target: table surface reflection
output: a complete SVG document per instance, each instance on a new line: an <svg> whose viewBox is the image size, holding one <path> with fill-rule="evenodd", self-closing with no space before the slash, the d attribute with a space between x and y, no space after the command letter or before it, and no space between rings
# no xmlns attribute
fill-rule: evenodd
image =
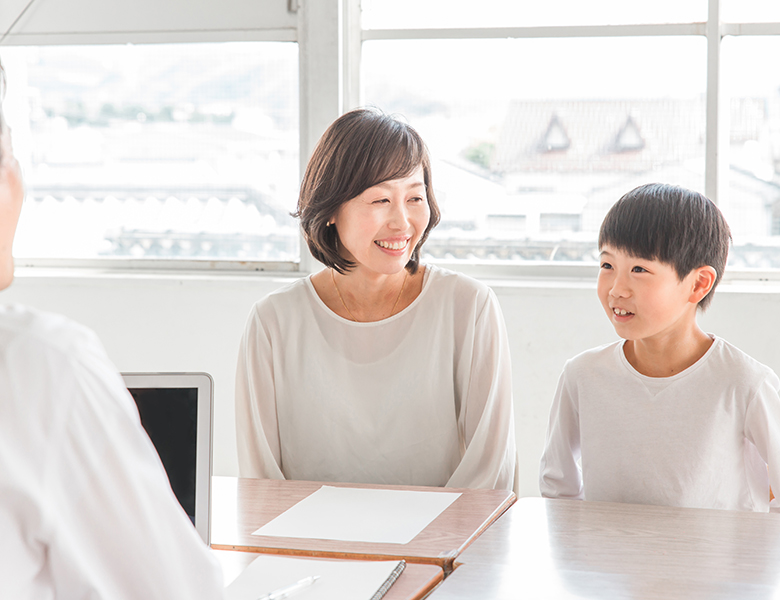
<svg viewBox="0 0 780 600"><path fill-rule="evenodd" d="M531 498L519 500L457 559L459 565L431 596L432 600L488 598L495 600L523 598L547 599L590 598L602 600L629 598L634 599L762 599L780 598L780 515L774 514Z"/></svg>

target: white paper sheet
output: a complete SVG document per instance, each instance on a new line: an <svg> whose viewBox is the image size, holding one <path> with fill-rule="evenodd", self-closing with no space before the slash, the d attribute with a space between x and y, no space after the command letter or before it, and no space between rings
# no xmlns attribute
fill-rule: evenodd
<svg viewBox="0 0 780 600"><path fill-rule="evenodd" d="M293 600L369 600L387 578L399 561L360 561L307 559L270 555L261 555L250 564L225 590L225 600L255 600L263 595L313 575L320 577L314 584L294 593Z"/></svg>
<svg viewBox="0 0 780 600"><path fill-rule="evenodd" d="M254 535L364 542L405 544L409 542L459 497L461 493L349 488L324 486L256 531Z"/></svg>

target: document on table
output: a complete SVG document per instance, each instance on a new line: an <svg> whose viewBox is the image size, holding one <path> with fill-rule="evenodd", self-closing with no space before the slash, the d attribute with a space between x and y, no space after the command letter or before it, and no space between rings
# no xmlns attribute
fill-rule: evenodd
<svg viewBox="0 0 780 600"><path fill-rule="evenodd" d="M369 600L390 576L399 561L367 561L308 559L271 555L259 555L225 590L225 600L254 600L276 590L311 576L320 576L315 583L294 593L295 600Z"/></svg>
<svg viewBox="0 0 780 600"><path fill-rule="evenodd" d="M256 531L254 535L362 542L407 544L459 497L460 493L351 488L323 486Z"/></svg>

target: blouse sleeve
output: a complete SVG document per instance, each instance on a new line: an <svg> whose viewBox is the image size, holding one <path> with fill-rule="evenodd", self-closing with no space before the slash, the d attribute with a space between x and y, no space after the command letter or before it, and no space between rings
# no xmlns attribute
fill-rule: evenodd
<svg viewBox="0 0 780 600"><path fill-rule="evenodd" d="M566 367L560 378L550 414L545 446L540 465L540 491L542 496L552 498L584 499L584 490L581 470L578 462L581 454L580 440L579 417L575 401L567 385Z"/></svg>
<svg viewBox="0 0 780 600"><path fill-rule="evenodd" d="M780 512L780 501L777 496L780 492L780 398L778 394L780 382L773 372L769 377L765 378L747 408L745 423L745 436L754 445L761 457L767 464L770 485L775 497L769 504L769 512Z"/></svg>
<svg viewBox="0 0 780 600"><path fill-rule="evenodd" d="M238 460L240 477L286 479L282 471L280 442L276 406L272 349L269 337L264 329L256 307L251 312L240 344L235 387L235 410Z"/></svg>
<svg viewBox="0 0 780 600"><path fill-rule="evenodd" d="M458 417L458 431L461 444L461 461L447 483L447 487L513 489L514 484L516 460L510 354L505 325L498 301L493 292L489 290L487 300L476 320L472 344L472 350L467 383L460 403Z"/></svg>

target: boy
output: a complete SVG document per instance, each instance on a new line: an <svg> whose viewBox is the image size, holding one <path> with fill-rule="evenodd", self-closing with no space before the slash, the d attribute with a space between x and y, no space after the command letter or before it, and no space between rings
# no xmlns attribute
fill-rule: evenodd
<svg viewBox="0 0 780 600"><path fill-rule="evenodd" d="M623 340L584 352L566 363L554 399L540 471L541 495L550 497L694 507L762 511L769 509L770 485L780 491L780 382L774 372L722 339L703 332L696 323L696 312L707 307L724 270L730 238L729 228L717 207L701 194L670 185L652 184L639 187L622 197L607 214L599 234L600 264L597 293L608 317ZM775 499L770 509L780 510Z"/></svg>

